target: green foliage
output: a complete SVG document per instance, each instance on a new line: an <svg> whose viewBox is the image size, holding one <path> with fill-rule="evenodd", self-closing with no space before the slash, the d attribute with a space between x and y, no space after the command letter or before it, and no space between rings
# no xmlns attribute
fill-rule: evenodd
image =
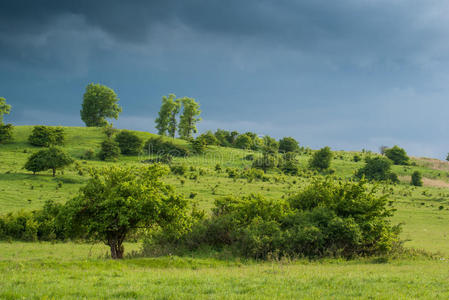
<svg viewBox="0 0 449 300"><path fill-rule="evenodd" d="M28 140L31 145L43 147L56 146L63 146L65 138L65 133L63 127L54 127L44 126L38 125L40 126L34 126L32 133L29 137Z"/></svg>
<svg viewBox="0 0 449 300"><path fill-rule="evenodd" d="M393 210L387 208L387 197L378 195L376 188L369 188L365 181L357 182L338 182L328 178L315 180L308 186L286 200L270 200L258 195L244 196L240 198L230 196L216 200L211 216L195 224L191 231L182 237L181 242L191 249L207 246L219 249L230 247L239 254L248 257L265 259L276 252L279 256L300 257L313 257L336 256L351 257L357 255L375 255L389 253L398 242L399 227L391 225L390 220Z"/></svg>
<svg viewBox="0 0 449 300"><path fill-rule="evenodd" d="M406 153L404 149L399 147L395 145L394 147L384 150L385 156L389 158L395 165L409 165L409 158Z"/></svg>
<svg viewBox="0 0 449 300"><path fill-rule="evenodd" d="M10 240L8 239L27 241L36 241L38 238L37 234L38 230L38 225L33 216L30 212L19 211L14 213L9 213L4 216L0 216L0 239L3 240Z"/></svg>
<svg viewBox="0 0 449 300"><path fill-rule="evenodd" d="M105 139L101 144L101 148L99 154L99 158L104 161L113 161L117 160L120 155L121 151L121 150L117 142L111 139Z"/></svg>
<svg viewBox="0 0 449 300"><path fill-rule="evenodd" d="M391 172L391 167L392 163L389 159L384 157L377 156L371 158L367 156L365 166L361 168L356 172L355 176L359 178L365 177L368 180L383 181L390 180L393 182L398 182L397 175Z"/></svg>
<svg viewBox="0 0 449 300"><path fill-rule="evenodd" d="M148 228L152 226L179 226L180 233L186 225L184 220L188 203L184 198L174 192L173 188L160 180L163 175L167 173L167 169L159 165L156 164L138 168L132 167L112 167L99 170L92 170L91 178L86 185L80 191L78 196L68 201L65 207L67 219L67 226L70 230L70 235L76 237L86 237L103 242L110 247L112 259L119 259L123 257L124 250L123 242L130 232L139 228Z"/></svg>
<svg viewBox="0 0 449 300"><path fill-rule="evenodd" d="M29 171L32 171L34 175L37 172L45 171L51 169L53 172L53 176L55 176L56 170L64 167L69 165L73 163L73 159L63 150L59 148L55 147L49 147L51 148L41 150L31 155L26 163L24 167Z"/></svg>
<svg viewBox="0 0 449 300"><path fill-rule="evenodd" d="M2 97L0 97L0 125L3 125L3 116L6 114L10 114L11 109L11 105L9 105L6 103L6 99Z"/></svg>
<svg viewBox="0 0 449 300"><path fill-rule="evenodd" d="M299 150L299 144L294 138L290 137L285 137L279 140L279 152L285 153L290 152L298 152Z"/></svg>
<svg viewBox="0 0 449 300"><path fill-rule="evenodd" d="M104 85L98 84L90 83L86 88L83 98L82 108L80 112L81 118L88 127L105 127L108 123L104 118L112 118L117 119L119 114L122 110L120 106L117 103L119 100L116 93L110 88Z"/></svg>
<svg viewBox="0 0 449 300"><path fill-rule="evenodd" d="M14 126L11 124L1 124L0 122L0 144L4 144L12 141L13 132L14 130Z"/></svg>
<svg viewBox="0 0 449 300"><path fill-rule="evenodd" d="M331 164L332 156L333 156L330 148L326 146L326 147L323 148L315 152L309 162L310 169L314 169L319 171L323 171L329 168Z"/></svg>
<svg viewBox="0 0 449 300"><path fill-rule="evenodd" d="M199 137L198 138L191 140L191 142L190 143L193 150L196 154L202 154L206 151L207 145L206 141L203 138Z"/></svg>
<svg viewBox="0 0 449 300"><path fill-rule="evenodd" d="M184 146L175 144L171 141L167 141L160 137L156 138L151 138L145 143L144 148L145 152L149 154L158 155L163 155L168 154L174 157L186 157L190 155L189 150Z"/></svg>
<svg viewBox="0 0 449 300"><path fill-rule="evenodd" d="M278 163L277 157L271 154L265 153L264 154L262 157L260 157L253 161L252 166L254 168L260 169L264 171L265 172L276 167L277 167Z"/></svg>
<svg viewBox="0 0 449 300"><path fill-rule="evenodd" d="M361 161L361 157L359 155L355 154L353 157L353 161L356 162L357 162Z"/></svg>
<svg viewBox="0 0 449 300"><path fill-rule="evenodd" d="M265 135L262 140L262 150L264 153L271 154L276 154L278 151L279 147L279 143L273 138L267 135Z"/></svg>
<svg viewBox="0 0 449 300"><path fill-rule="evenodd" d="M279 167L285 174L294 175L298 175L299 173L299 162L296 158L296 153L294 152L287 152L283 154L282 159L282 160Z"/></svg>
<svg viewBox="0 0 449 300"><path fill-rule="evenodd" d="M136 155L140 153L142 149L143 144L143 140L140 138L134 133L130 131L126 130L122 130L121 132L116 135L115 140L117 142L122 154L127 155Z"/></svg>
<svg viewBox="0 0 449 300"><path fill-rule="evenodd" d="M181 176L186 174L188 170L187 166L183 164L178 164L180 165L171 165L170 168L171 172L176 175L181 175Z"/></svg>
<svg viewBox="0 0 449 300"><path fill-rule="evenodd" d="M180 117L179 130L179 134L181 138L186 139L191 138L193 133L197 133L196 124L202 119L199 116L201 112L199 109L199 104L192 98L185 97L178 100L182 103L183 111Z"/></svg>
<svg viewBox="0 0 449 300"><path fill-rule="evenodd" d="M235 146L236 147L242 149L250 149L252 146L252 141L251 137L246 134L242 134L238 136L237 137L234 144Z"/></svg>
<svg viewBox="0 0 449 300"><path fill-rule="evenodd" d="M102 128L103 133L105 134L108 139L110 139L116 134L118 130L112 126L114 125L109 123Z"/></svg>
<svg viewBox="0 0 449 300"><path fill-rule="evenodd" d="M411 180L411 184L414 186L421 186L423 185L422 176L421 172L417 171L415 171L412 173Z"/></svg>
<svg viewBox="0 0 449 300"><path fill-rule="evenodd" d="M238 132L234 131L232 131L232 132L220 129L217 129L215 133L214 134L217 139L220 146L227 147L232 147L234 144L236 138L239 134Z"/></svg>
<svg viewBox="0 0 449 300"><path fill-rule="evenodd" d="M175 99L177 95L171 94L167 97L163 96L162 100L162 104L160 109L158 118L155 120L156 124L156 130L157 128L160 135L166 135L168 132L168 135L174 138L177 128L177 121L176 117L179 112L181 107L181 103L179 99Z"/></svg>
<svg viewBox="0 0 449 300"><path fill-rule="evenodd" d="M207 131L206 133L201 134L198 138L198 139L202 139L206 144L207 145L219 145L219 142L215 136L211 131Z"/></svg>

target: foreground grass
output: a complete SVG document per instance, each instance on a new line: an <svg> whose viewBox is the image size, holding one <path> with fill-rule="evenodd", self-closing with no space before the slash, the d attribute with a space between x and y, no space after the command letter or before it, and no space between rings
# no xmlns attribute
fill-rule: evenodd
<svg viewBox="0 0 449 300"><path fill-rule="evenodd" d="M222 261L224 260L181 257L137 258L118 261L88 257L85 245L74 244L18 243L0 243L2 254L0 262L0 299L11 299L35 298L44 299L74 299L85 298L106 299L117 298L140 299L255 299L304 298L308 299L327 298L361 298L365 299L420 298L449 298L449 274L447 260L430 260L422 258L414 260L401 259L385 263L377 263L373 260L360 259L351 261L333 260L311 262L306 260L290 262L240 262L236 260ZM20 248L26 250L12 255L11 250ZM54 253L47 253L46 249L54 249ZM40 255L35 250L39 248L43 250Z"/></svg>

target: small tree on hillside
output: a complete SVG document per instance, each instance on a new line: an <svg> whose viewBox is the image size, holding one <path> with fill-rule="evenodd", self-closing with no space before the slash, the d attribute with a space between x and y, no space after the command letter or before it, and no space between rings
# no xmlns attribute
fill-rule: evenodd
<svg viewBox="0 0 449 300"><path fill-rule="evenodd" d="M86 88L83 98L82 108L80 112L81 118L85 123L87 127L103 127L109 123L104 118L112 118L117 119L119 114L122 110L120 106L117 103L119 100L116 93L110 88L104 85L98 84L90 83Z"/></svg>
<svg viewBox="0 0 449 300"><path fill-rule="evenodd" d="M39 151L31 155L25 165L25 169L34 173L44 171L51 169L53 173L53 178L56 174L56 170L64 167L69 165L73 163L73 159L63 150L55 147L50 147L50 148Z"/></svg>
<svg viewBox="0 0 449 300"><path fill-rule="evenodd" d="M401 148L396 145L394 146L395 147L389 148L384 151L386 156L396 165L408 165L409 163L409 158L407 155L406 151L402 148Z"/></svg>
<svg viewBox="0 0 449 300"><path fill-rule="evenodd" d="M295 152L299 151L299 144L294 138L290 137L285 137L280 140L279 141L279 152L285 153L290 152Z"/></svg>
<svg viewBox="0 0 449 300"><path fill-rule="evenodd" d="M161 181L161 177L167 173L167 169L159 165L152 165L141 168L124 168L112 167L105 169L92 171L92 177L84 187L80 189L79 195L66 203L67 226L70 230L70 235L90 238L103 242L110 247L112 259L122 259L124 252L123 242L130 232L138 228L148 228L152 226L164 227L169 225L181 232L186 226L186 210L188 203L183 197L175 193L174 189Z"/></svg>
<svg viewBox="0 0 449 300"><path fill-rule="evenodd" d="M197 133L196 124L202 119L199 116L201 112L199 109L199 104L192 98L185 97L180 100L183 107L183 112L180 118L179 129L179 134L181 138L186 139L191 138L193 133Z"/></svg>
<svg viewBox="0 0 449 300"><path fill-rule="evenodd" d="M271 154L275 154L278 152L279 148L279 143L273 138L267 135L265 135L262 140L262 145L263 143L262 150L265 153Z"/></svg>
<svg viewBox="0 0 449 300"><path fill-rule="evenodd" d="M122 154L127 155L136 155L140 153L142 149L143 144L143 140L136 135L136 134L130 131L126 130L122 130L117 135L115 139L120 149Z"/></svg>
<svg viewBox="0 0 449 300"><path fill-rule="evenodd" d="M327 146L314 153L309 163L310 168L321 171L328 169L330 166L332 158L332 153L330 147Z"/></svg>

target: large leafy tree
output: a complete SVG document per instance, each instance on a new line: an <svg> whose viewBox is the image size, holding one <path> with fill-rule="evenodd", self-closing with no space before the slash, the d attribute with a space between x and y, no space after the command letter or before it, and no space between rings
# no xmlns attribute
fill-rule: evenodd
<svg viewBox="0 0 449 300"><path fill-rule="evenodd" d="M56 173L56 170L62 168L71 164L73 160L66 152L59 148L55 147L50 147L50 148L38 151L30 156L24 167L29 171L32 171L34 175L37 172L45 171L51 169L54 177Z"/></svg>
<svg viewBox="0 0 449 300"><path fill-rule="evenodd" d="M110 88L104 85L98 84L90 83L86 88L83 98L82 108L80 112L82 119L88 127L102 127L107 125L108 123L104 118L112 118L117 119L119 114L122 110L120 106L117 103L119 100L116 93Z"/></svg>
<svg viewBox="0 0 449 300"><path fill-rule="evenodd" d="M9 105L6 103L6 99L2 97L0 97L0 125L3 125L3 115L5 114L9 114L11 110L11 105Z"/></svg>
<svg viewBox="0 0 449 300"><path fill-rule="evenodd" d="M396 165L408 165L410 160L405 150L395 145L394 147L386 149L384 152L387 157Z"/></svg>
<svg viewBox="0 0 449 300"><path fill-rule="evenodd" d="M111 249L111 258L116 259L123 258L124 251L123 242L129 233L134 229L155 226L177 228L185 228L187 223L183 223L188 202L181 196L175 193L172 187L163 183L160 179L169 170L157 164L139 168L131 167L112 167L91 171L91 178L85 187L81 188L78 196L67 202L66 208L68 227L72 236L80 236L104 242ZM173 226L175 224L180 227Z"/></svg>
<svg viewBox="0 0 449 300"><path fill-rule="evenodd" d="M201 110L199 110L199 104L192 98L185 97L180 99L183 107L183 112L180 118L179 129L179 133L180 137L184 139L188 139L192 137L192 134L197 132L196 124L202 119L198 117L200 116Z"/></svg>
<svg viewBox="0 0 449 300"><path fill-rule="evenodd" d="M279 152L285 153L290 152L297 152L299 149L299 144L294 138L290 137L285 137L279 140Z"/></svg>
<svg viewBox="0 0 449 300"><path fill-rule="evenodd" d="M176 117L180 110L181 104L179 99L175 99L177 95L171 94L167 97L163 96L162 100L162 104L160 109L158 118L155 120L156 124L156 129L157 127L159 135L166 135L168 132L168 135L174 138L176 133L177 127L178 126Z"/></svg>

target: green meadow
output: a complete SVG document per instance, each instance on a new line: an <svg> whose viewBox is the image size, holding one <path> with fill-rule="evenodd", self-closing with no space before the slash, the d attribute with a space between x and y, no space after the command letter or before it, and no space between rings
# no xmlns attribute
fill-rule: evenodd
<svg viewBox="0 0 449 300"><path fill-rule="evenodd" d="M396 298L448 298L449 259L449 165L445 162L422 158L412 158L413 166L392 166L402 182L395 185L386 184L380 187L389 194L390 204L396 211L392 219L394 223L402 223L402 237L406 248L415 249L411 253L393 258L324 259L313 261L303 259L259 261L240 259L226 253L195 253L185 256L141 257L139 253L141 246L139 242L129 242L125 244L126 259L119 261L108 260L108 248L104 245L72 242L58 243L2 241L0 245L0 299L42 298L46 299L79 298L202 299L345 298L387 299ZM64 148L76 161L53 177L50 171L34 175L22 168L30 154L39 150L26 142L33 126L17 126L14 132L14 142L0 146L0 214L21 210L29 211L40 209L48 199L63 203L74 196L88 179L88 169L114 164L140 166L147 156L122 156L116 163L82 159L88 149L98 152L105 135L100 128L65 127L66 141ZM243 159L249 154L259 155L254 152L239 149L210 146L204 155L173 159L175 163L185 164L189 170L185 176L169 174L165 180L207 212L218 197L229 195L263 194L266 198L277 199L285 197L309 183L310 178L269 172L267 181L249 181L244 178L229 178L225 168L245 169L251 167L251 161ZM335 151L332 165L336 176L345 179L351 178L356 170L364 165L364 161L354 162L354 155L369 156L369 152L355 152ZM410 176L417 169L424 175L424 187L410 186ZM301 166L305 169L310 155L302 154L298 157ZM136 133L145 140L156 135L143 132ZM187 142L175 139L175 143L185 144ZM215 170L218 163L223 171Z"/></svg>

